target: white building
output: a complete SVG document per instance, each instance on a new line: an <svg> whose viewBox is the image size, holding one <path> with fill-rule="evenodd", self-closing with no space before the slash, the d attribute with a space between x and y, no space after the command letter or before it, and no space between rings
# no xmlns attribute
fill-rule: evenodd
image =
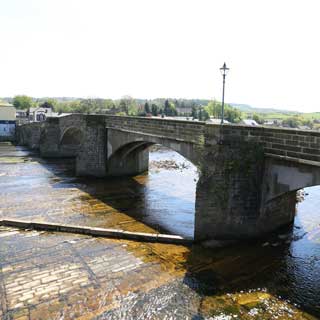
<svg viewBox="0 0 320 320"><path fill-rule="evenodd" d="M29 120L35 122L45 121L47 117L53 116L52 115L52 109L50 108L37 107L33 107L29 109Z"/></svg>
<svg viewBox="0 0 320 320"><path fill-rule="evenodd" d="M217 118L209 117L211 118L207 120L206 123L215 124L221 124L221 119ZM230 124L230 122L228 120L224 119L223 122L225 124Z"/></svg>
<svg viewBox="0 0 320 320"><path fill-rule="evenodd" d="M16 120L16 113L15 109L12 105L0 103L0 138L1 140L10 138L9 139L13 138L15 134Z"/></svg>
<svg viewBox="0 0 320 320"><path fill-rule="evenodd" d="M259 125L255 120L251 119L244 119L240 121L240 124L243 124L249 126L259 126Z"/></svg>

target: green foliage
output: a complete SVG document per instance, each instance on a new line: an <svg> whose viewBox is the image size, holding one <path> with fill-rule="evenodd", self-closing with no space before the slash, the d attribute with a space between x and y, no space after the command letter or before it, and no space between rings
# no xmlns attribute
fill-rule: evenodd
<svg viewBox="0 0 320 320"><path fill-rule="evenodd" d="M313 128L314 122L301 116L295 115L297 116L288 117L288 118L283 120L282 123L283 126L286 126L292 128L297 128L300 126L308 126L309 128Z"/></svg>
<svg viewBox="0 0 320 320"><path fill-rule="evenodd" d="M290 117L284 120L283 119L282 125L288 126L288 127L292 128L296 128L301 125L302 125L302 123L301 119L297 116L292 116L294 117Z"/></svg>
<svg viewBox="0 0 320 320"><path fill-rule="evenodd" d="M225 103L224 108L224 118L229 121L233 123L238 123L242 118L242 112L237 109ZM214 118L221 119L222 115L222 103L215 100L209 102L205 109L208 112L209 116L213 116Z"/></svg>
<svg viewBox="0 0 320 320"><path fill-rule="evenodd" d="M205 121L209 119L210 117L209 112L208 114L207 110L202 107L201 106L197 112L196 110L196 118L200 120L198 121Z"/></svg>
<svg viewBox="0 0 320 320"><path fill-rule="evenodd" d="M116 115L119 116L126 116L126 113L124 112L117 112Z"/></svg>
<svg viewBox="0 0 320 320"><path fill-rule="evenodd" d="M62 97L53 99L51 98L42 98L38 99L29 97L24 95L19 95L12 98L3 98L5 102L11 103L18 109L28 109L35 106L48 107L52 107L55 112L62 113L110 114L114 114L129 115L133 116L138 115L144 116L148 114L155 116L174 116L178 115L178 108L187 108L187 110L179 111L182 115L187 116L204 121L210 117L221 118L221 102L216 100L186 99L154 99L150 100L142 99L134 99L129 96L125 96L118 100L104 99L90 99L68 98ZM248 106L238 105L235 109L235 105L225 104L225 119L231 122L236 123L245 118L251 118L261 124L269 120L278 121L278 124L294 128L304 125L314 129L320 128L320 112L308 113L301 113L289 111L272 109L253 108ZM242 107L243 112L237 108Z"/></svg>
<svg viewBox="0 0 320 320"><path fill-rule="evenodd" d="M32 98L25 95L18 95L13 98L13 104L16 109L28 109L32 107L33 107L34 104Z"/></svg>
<svg viewBox="0 0 320 320"><path fill-rule="evenodd" d="M174 104L170 102L169 102L168 98L166 101L165 99L164 109L163 111L165 116L176 116L177 114L176 108Z"/></svg>
<svg viewBox="0 0 320 320"><path fill-rule="evenodd" d="M157 105L156 104L152 104L151 109L152 114L153 116L157 116L159 112L159 109Z"/></svg>
<svg viewBox="0 0 320 320"><path fill-rule="evenodd" d="M58 102L54 105L54 109L56 112L63 113L83 113L90 114L94 113L103 114L115 109L115 105L113 101L109 99L79 99L81 100L76 100L64 102Z"/></svg>
<svg viewBox="0 0 320 320"><path fill-rule="evenodd" d="M57 101L54 99L50 99L50 98L42 102L39 106L39 107L46 108L52 108L50 109L55 110L55 106L57 105Z"/></svg>
<svg viewBox="0 0 320 320"><path fill-rule="evenodd" d="M252 117L252 119L256 121L257 123L262 124L264 123L264 121L263 117L259 115L256 113L254 113Z"/></svg>
<svg viewBox="0 0 320 320"><path fill-rule="evenodd" d="M151 113L149 104L148 103L147 101L144 106L144 110L146 114L150 114Z"/></svg>
<svg viewBox="0 0 320 320"><path fill-rule="evenodd" d="M127 116L128 115L134 116L138 114L138 104L136 100L129 96L125 96L120 100L119 105L120 112L124 112Z"/></svg>

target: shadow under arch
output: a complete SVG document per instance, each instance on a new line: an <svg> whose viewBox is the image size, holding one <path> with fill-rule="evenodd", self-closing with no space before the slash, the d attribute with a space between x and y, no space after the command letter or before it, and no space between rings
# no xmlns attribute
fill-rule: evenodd
<svg viewBox="0 0 320 320"><path fill-rule="evenodd" d="M148 148L155 143L143 141L136 141L124 145L116 150L110 157L107 161L107 175L112 176L134 176L142 173L148 170L149 164L149 152Z"/></svg>
<svg viewBox="0 0 320 320"><path fill-rule="evenodd" d="M60 141L59 146L60 153L62 157L68 157L72 158L77 156L79 152L83 138L83 134L82 130L76 127L69 127L62 133Z"/></svg>
<svg viewBox="0 0 320 320"><path fill-rule="evenodd" d="M83 136L83 134L82 130L76 127L68 127L70 128L65 129L61 136L60 143L60 144L65 145L63 144L68 145L72 144L77 145L81 144Z"/></svg>
<svg viewBox="0 0 320 320"><path fill-rule="evenodd" d="M142 139L137 140L128 142L121 145L114 149L108 157L107 162L107 176L134 176L142 173L148 170L149 164L149 147L154 145L158 145L166 148L177 153L196 166L197 160L198 160L196 155L193 155L194 151L190 145L184 146L183 141L181 144L164 140L165 141L150 141Z"/></svg>
<svg viewBox="0 0 320 320"><path fill-rule="evenodd" d="M194 238L194 231L196 192L196 186L198 178L197 170L193 163L183 155L175 150L154 142L138 140L127 143L116 149L108 159L107 164L107 180L115 179L129 181L134 181L140 185L141 198L136 199L135 203L130 205L127 211L128 214L138 220L142 219L146 225L154 227L161 232L173 234L178 234L190 238ZM157 146L154 150L149 153L151 146Z"/></svg>

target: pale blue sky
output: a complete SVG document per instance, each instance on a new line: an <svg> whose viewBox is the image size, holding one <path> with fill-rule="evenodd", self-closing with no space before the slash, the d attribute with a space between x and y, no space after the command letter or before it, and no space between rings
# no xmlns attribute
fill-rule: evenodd
<svg viewBox="0 0 320 320"><path fill-rule="evenodd" d="M138 98L172 97L183 98L221 98L221 78L219 68L225 60L231 70L227 77L226 98L228 102L246 103L257 106L275 107L305 111L320 111L319 87L320 59L319 31L320 27L319 10L320 2L316 0L240 0L36 0L0 0L0 96L12 96L18 94L26 94L34 96L65 96L118 98L126 94Z"/></svg>

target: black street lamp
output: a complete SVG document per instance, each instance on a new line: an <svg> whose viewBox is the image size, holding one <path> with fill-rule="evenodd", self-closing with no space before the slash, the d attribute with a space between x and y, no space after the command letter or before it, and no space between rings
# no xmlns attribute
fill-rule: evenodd
<svg viewBox="0 0 320 320"><path fill-rule="evenodd" d="M224 122L224 103L225 87L225 78L229 70L229 67L228 69L225 62L222 67L221 66L220 71L223 77L223 84L222 101L222 107L221 122L221 126Z"/></svg>

